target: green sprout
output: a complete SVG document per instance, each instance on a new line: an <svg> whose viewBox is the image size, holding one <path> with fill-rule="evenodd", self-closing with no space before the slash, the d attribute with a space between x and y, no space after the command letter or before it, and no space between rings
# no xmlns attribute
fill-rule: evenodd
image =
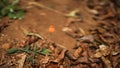
<svg viewBox="0 0 120 68"><path fill-rule="evenodd" d="M44 55L50 55L50 51L51 52L49 49L45 48L38 48L37 45L34 45L33 49L32 47L31 49L30 45L25 46L27 47L21 48L12 48L7 51L7 54L22 53L24 52L27 53L29 55L27 60L33 64L36 64L35 57L35 56L39 54Z"/></svg>

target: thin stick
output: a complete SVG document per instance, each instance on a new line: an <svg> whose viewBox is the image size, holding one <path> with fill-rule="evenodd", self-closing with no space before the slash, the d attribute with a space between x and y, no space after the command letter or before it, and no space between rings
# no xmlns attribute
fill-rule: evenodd
<svg viewBox="0 0 120 68"><path fill-rule="evenodd" d="M55 43L55 45L63 49L69 50L64 46L60 44L56 43Z"/></svg>
<svg viewBox="0 0 120 68"><path fill-rule="evenodd" d="M31 2L28 4L33 5L43 8L47 9L54 12L64 16L68 16L67 15L61 12L54 9L48 7L40 3L35 2Z"/></svg>

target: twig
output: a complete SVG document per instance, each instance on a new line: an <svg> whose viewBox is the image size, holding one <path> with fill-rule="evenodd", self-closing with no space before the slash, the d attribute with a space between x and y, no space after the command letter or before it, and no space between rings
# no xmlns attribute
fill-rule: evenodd
<svg viewBox="0 0 120 68"><path fill-rule="evenodd" d="M66 16L68 15L61 12L51 8L44 5L40 3L34 2L29 2L30 5L34 5L39 7L44 8L46 9L54 12L64 16Z"/></svg>
<svg viewBox="0 0 120 68"><path fill-rule="evenodd" d="M57 43L53 43L53 45L60 47L60 48L68 50L67 48L62 45Z"/></svg>

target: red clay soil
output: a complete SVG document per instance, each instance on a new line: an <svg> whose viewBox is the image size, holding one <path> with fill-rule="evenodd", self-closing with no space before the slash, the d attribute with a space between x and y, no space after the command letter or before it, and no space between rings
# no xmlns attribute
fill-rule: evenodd
<svg viewBox="0 0 120 68"><path fill-rule="evenodd" d="M34 6L32 7L27 9L27 12L24 18L25 19L20 20L16 20L11 23L10 26L3 30L5 31L1 32L6 36L2 37L4 38L3 41L6 41L8 39L16 39L18 41L22 41L24 37L24 34L22 28L23 28L29 31L33 31L38 33L45 37L50 39L63 45L64 45L70 49L74 46L75 41L64 33L62 30L62 28L64 28L67 23L67 21L68 19L64 16L51 11L43 8L39 8L39 7ZM52 5L56 8L55 9L64 13L66 13L76 9L79 9L81 14L82 17L83 15L83 18L86 23L80 23L80 27L84 29L85 30L90 28L88 27L93 27L88 25L95 25L96 23L95 21L91 19L91 15L89 14L88 13L84 7L83 9L84 5L80 5L80 2L69 0L62 1L56 0L51 1L47 0L49 1L40 0L39 2L47 6ZM49 33L48 29L50 25L53 25L55 29L55 32L51 34ZM28 5L29 1L23 1L25 0L21 1L22 6L26 8L27 7L31 7ZM65 9L68 8L69 10Z"/></svg>
<svg viewBox="0 0 120 68"><path fill-rule="evenodd" d="M18 47L24 41L26 37L24 33L24 30L26 30L30 32L37 33L46 38L64 46L69 49L72 53L73 51L73 47L74 47L76 43L76 39L66 34L63 30L64 27L67 27L65 26L71 22L68 22L71 18L55 12L48 9L39 7L39 6L32 5L28 4L33 1L35 1L49 7L65 14L67 14L72 11L76 9L79 10L79 18L83 20L75 23L71 23L70 26L70 28L79 27L83 30L84 30L85 34L88 35L90 34L89 30L92 29L98 28L98 24L102 22L97 20L93 19L93 15L89 10L86 4L87 4L86 2L87 0L52 0L21 0L19 5L23 8L27 9L26 10L26 13L23 19L21 20L10 20L6 17L7 18L0 19L1 20L0 23L3 22L7 23L8 25L9 26L4 26L5 28L3 29L2 27L1 30L2 30L0 36L0 51L1 51L0 55L2 59L1 61L0 59L0 68L16 68L13 64L13 66L8 65L8 66L2 63L3 62L7 63L6 62L8 59L9 61L9 56L5 56L7 49L4 49L3 45L9 45L11 46L7 48L10 49L8 48ZM74 64L77 66L75 66L69 67L71 66L63 67L62 66L59 68L91 68L86 66ZM41 68L57 68L57 66L51 64L47 67L38 67ZM49 30L51 24L55 30L55 31L51 33ZM105 24L107 24L112 21L107 19L106 22L104 19ZM25 67L23 68L28 68L29 66L30 65L25 65ZM66 62L70 61L67 58ZM91 67L93 68L98 68L97 66L95 67ZM35 68L34 66L32 67L29 68ZM117 20L111 19L115 21ZM49 66L51 65L52 67ZM82 66L83 66L83 67L79 67ZM108 68L110 67L105 67ZM14 56L13 54L12 56ZM37 66L36 68L38 68ZM101 66L100 68L102 68ZM84 49L83 50L84 52ZM63 64L64 66L64 63Z"/></svg>

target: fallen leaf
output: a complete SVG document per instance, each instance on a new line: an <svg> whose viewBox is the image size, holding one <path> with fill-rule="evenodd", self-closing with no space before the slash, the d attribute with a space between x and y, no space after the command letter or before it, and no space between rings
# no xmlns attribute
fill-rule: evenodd
<svg viewBox="0 0 120 68"><path fill-rule="evenodd" d="M47 54L46 56L40 61L44 64L48 63L50 58L49 57Z"/></svg>
<svg viewBox="0 0 120 68"><path fill-rule="evenodd" d="M82 51L82 48L80 47L76 49L74 53L74 55L77 59L79 57Z"/></svg>
<svg viewBox="0 0 120 68"><path fill-rule="evenodd" d="M82 22L84 20L81 18L75 18L71 17L67 19L65 27L66 26L67 27L76 22Z"/></svg>
<svg viewBox="0 0 120 68"><path fill-rule="evenodd" d="M20 54L19 55L20 59L18 61L18 68L23 68L25 60L26 60L27 55L24 53Z"/></svg>
<svg viewBox="0 0 120 68"><path fill-rule="evenodd" d="M41 39L45 39L39 34L35 33L28 33L25 35L30 36L35 36Z"/></svg>
<svg viewBox="0 0 120 68"><path fill-rule="evenodd" d="M101 58L104 63L106 66L106 68L112 68L112 64L111 64L110 60L109 60L102 56Z"/></svg>
<svg viewBox="0 0 120 68"><path fill-rule="evenodd" d="M70 17L77 17L77 13L80 11L77 9L74 10L69 13L65 15L67 16Z"/></svg>
<svg viewBox="0 0 120 68"><path fill-rule="evenodd" d="M94 55L95 58L99 58L103 56L102 55L100 52L96 52Z"/></svg>
<svg viewBox="0 0 120 68"><path fill-rule="evenodd" d="M84 36L78 39L78 40L87 41L93 42L94 40L94 36L92 35L86 35L88 36Z"/></svg>
<svg viewBox="0 0 120 68"><path fill-rule="evenodd" d="M34 33L27 31L28 30L22 27L21 28L21 29L25 35L30 36L35 36L41 39L44 39L40 34Z"/></svg>
<svg viewBox="0 0 120 68"><path fill-rule="evenodd" d="M70 60L76 60L77 58L69 51L68 52L67 50L66 55Z"/></svg>
<svg viewBox="0 0 120 68"><path fill-rule="evenodd" d="M120 53L118 52L112 51L112 55L118 55Z"/></svg>
<svg viewBox="0 0 120 68"><path fill-rule="evenodd" d="M99 14L99 12L98 11L93 9L94 10L88 10L89 12L95 15Z"/></svg>
<svg viewBox="0 0 120 68"><path fill-rule="evenodd" d="M86 33L83 29L79 27L80 28L78 28L80 32L84 35L86 35Z"/></svg>
<svg viewBox="0 0 120 68"><path fill-rule="evenodd" d="M50 63L48 67L46 68L58 68L58 64L54 63Z"/></svg>
<svg viewBox="0 0 120 68"><path fill-rule="evenodd" d="M87 50L83 52L82 55L82 56L87 57L88 57L88 51Z"/></svg>
<svg viewBox="0 0 120 68"><path fill-rule="evenodd" d="M102 51L107 49L108 47L105 45L99 45L100 50Z"/></svg>
<svg viewBox="0 0 120 68"><path fill-rule="evenodd" d="M80 63L85 63L85 64L89 63L88 58L86 57L80 57L80 58L73 62L72 64L76 65Z"/></svg>
<svg viewBox="0 0 120 68"><path fill-rule="evenodd" d="M99 48L103 56L106 56L110 54L110 50L108 46L104 45L99 45Z"/></svg>
<svg viewBox="0 0 120 68"><path fill-rule="evenodd" d="M67 32L67 31L71 31L73 30L68 27L64 27L62 30L62 31Z"/></svg>
<svg viewBox="0 0 120 68"><path fill-rule="evenodd" d="M57 63L60 62L63 58L64 60L65 52L68 50L64 49L62 51L57 58L58 59L53 60L55 61L52 61Z"/></svg>
<svg viewBox="0 0 120 68"><path fill-rule="evenodd" d="M35 36L28 36L26 40L22 43L21 47L25 47L27 45L32 45L30 44L34 43L39 40L39 38Z"/></svg>

